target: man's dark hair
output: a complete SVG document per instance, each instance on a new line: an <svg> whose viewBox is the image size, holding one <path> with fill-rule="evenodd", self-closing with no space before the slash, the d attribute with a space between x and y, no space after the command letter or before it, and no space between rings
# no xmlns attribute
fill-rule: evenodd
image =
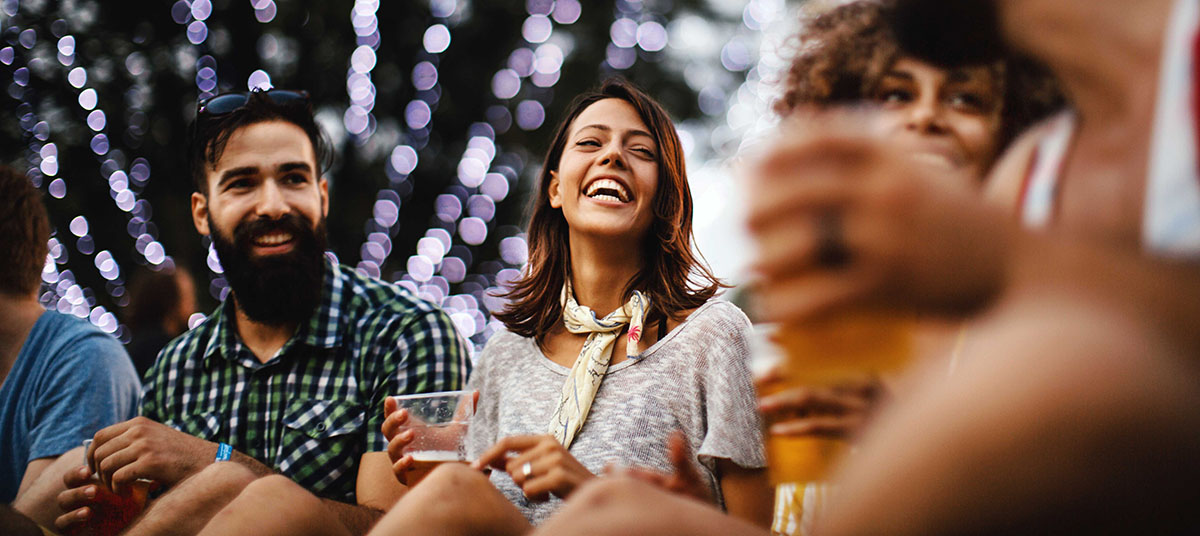
<svg viewBox="0 0 1200 536"><path fill-rule="evenodd" d="M50 228L47 214L40 191L35 188L27 177L8 167L0 166L0 255L4 260L0 264L0 293L17 296L29 295L39 288L41 273L46 261Z"/></svg>
<svg viewBox="0 0 1200 536"><path fill-rule="evenodd" d="M333 156L329 140L316 122L309 105L295 102L281 104L274 101L263 91L254 91L247 94L246 103L238 109L228 113L217 115L198 113L192 125L188 146L188 158L194 190L207 196L206 172L220 160L230 136L239 129L257 123L279 120L294 124L305 132L313 146L317 165L316 174L318 178L331 166Z"/></svg>

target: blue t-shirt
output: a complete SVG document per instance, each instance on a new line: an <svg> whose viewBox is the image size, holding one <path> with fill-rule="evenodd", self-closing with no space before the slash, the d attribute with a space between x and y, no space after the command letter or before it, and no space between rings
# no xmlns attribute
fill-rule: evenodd
<svg viewBox="0 0 1200 536"><path fill-rule="evenodd" d="M49 311L39 317L22 346L11 370L0 386L0 503L9 503L14 499L29 462L40 458L57 456L81 444L99 429L135 417L140 393L140 382L125 350L119 342L87 322L71 316Z"/></svg>

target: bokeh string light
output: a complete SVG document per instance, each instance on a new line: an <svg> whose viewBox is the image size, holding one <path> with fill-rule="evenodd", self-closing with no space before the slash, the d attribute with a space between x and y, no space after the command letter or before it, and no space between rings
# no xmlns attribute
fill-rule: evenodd
<svg viewBox="0 0 1200 536"><path fill-rule="evenodd" d="M20 102L16 110L21 127L30 140L28 176L35 186L44 187L53 199L63 199L67 194L67 182L59 174L59 153L57 145L50 141L51 128L47 122L39 119L33 103L29 102L26 89L30 82L30 69L49 69L46 59L36 56L21 66L21 53L12 45L0 49L0 61L14 68L13 84L9 88L9 95ZM59 271L58 264L66 265L69 256L66 248L59 239L61 235L56 230L47 242L48 252L42 272L42 288L38 299L45 307L88 320L102 330L124 340L128 340L128 332L118 321L115 315L97 302L95 294L89 289L78 284L70 268ZM108 250L96 251L95 241L91 235L87 219L82 215L76 215L68 225L70 233L76 237L75 246L82 256L94 255L92 263L106 282L106 290L119 306L128 303L119 265ZM51 26L58 39L55 45L57 62L66 68L75 62L74 38L66 33L67 23L60 19ZM85 94L81 91L80 106L90 111L87 125L99 136L103 135L105 118L95 102L95 90ZM31 28L23 29L13 26L4 32L18 36L16 45L32 54L38 43L37 31ZM114 200L122 210L131 211L128 189L111 188ZM67 76L77 88L84 86L86 72L73 70ZM18 14L18 3L6 2L0 8L10 20ZM99 157L107 153L107 141L93 137L93 150ZM110 157L102 163L101 172L116 173ZM96 151L97 144L103 144L104 152Z"/></svg>
<svg viewBox="0 0 1200 536"><path fill-rule="evenodd" d="M397 281L423 298L443 306L461 332L479 346L501 326L488 316L503 306L503 301L496 297L518 275L528 253L522 232L515 228L501 228L501 261L486 261L476 267L472 259L496 227L497 204L505 200L523 165L517 154L506 155L496 143L497 128L502 132L514 124L523 130L536 130L544 124L548 92L521 91L527 82L535 88L552 88L558 81L566 57L574 45L568 35L554 33L554 23L571 24L578 20L583 8L577 0L528 0L522 30L523 44L510 53L505 66L493 73L491 88L499 102L488 109L488 121L470 125L466 146L456 168L456 181L435 200L435 224L426 230ZM424 35L427 52L440 53L451 37L434 25ZM416 162L416 154L398 148L402 154L393 154L392 171L410 173ZM375 217L379 224L390 222L398 206L377 200ZM414 71L414 82L436 76L436 65L430 74L420 78ZM434 3L453 7L453 0ZM385 252L382 247L373 247L375 253ZM479 273L468 272L471 267L480 269ZM458 293L451 294L452 285L457 286Z"/></svg>
<svg viewBox="0 0 1200 536"><path fill-rule="evenodd" d="M177 0L170 8L171 19L183 28L189 46L181 50L187 57L194 70L194 81L197 91L197 101L214 96L220 92L217 59L208 52L209 27L207 21L211 15L213 7L210 0ZM201 241L207 252L205 261L209 271L209 294L218 300L223 301L230 291L228 283L225 278L210 237L204 236ZM263 23L268 22L274 18L276 10L273 0L249 0L254 9L256 20ZM203 314L189 319L189 326L193 326L204 320ZM254 82L263 83L261 79L255 80L253 76L250 82L252 88ZM264 82L269 86L269 76Z"/></svg>

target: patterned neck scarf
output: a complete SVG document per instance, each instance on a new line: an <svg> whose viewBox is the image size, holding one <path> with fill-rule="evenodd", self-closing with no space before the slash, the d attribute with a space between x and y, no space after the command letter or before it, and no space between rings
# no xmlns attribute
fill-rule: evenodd
<svg viewBox="0 0 1200 536"><path fill-rule="evenodd" d="M596 394L609 366L615 343L623 325L629 324L626 354L632 360L640 357L640 343L646 309L649 305L648 297L636 290L626 304L601 319L588 307L580 305L575 301L569 280L562 290L563 317L564 325L569 332L579 334L588 333L587 338L562 389L559 402L549 424L549 432L563 445L568 448L586 419Z"/></svg>

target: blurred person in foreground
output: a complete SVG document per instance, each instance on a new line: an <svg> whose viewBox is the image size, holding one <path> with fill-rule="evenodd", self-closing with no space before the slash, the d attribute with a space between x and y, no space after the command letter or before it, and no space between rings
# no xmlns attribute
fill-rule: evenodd
<svg viewBox="0 0 1200 536"><path fill-rule="evenodd" d="M46 261L50 227L41 194L26 177L7 167L0 167L0 259L0 320L0 424L0 500L41 525L50 527L58 514L57 495L63 490L62 473L82 460L82 442L98 430L136 415L140 384L123 347L114 338L84 320L44 308L37 299Z"/></svg>
<svg viewBox="0 0 1200 536"><path fill-rule="evenodd" d="M1010 56L949 68L934 65L902 52L887 22L893 15L894 1L866 0L846 3L805 19L794 47L796 52L784 80L784 94L774 107L785 123L793 123L801 130L818 130L824 127L845 127L841 117L869 122L869 134L921 161L932 165L951 187L981 190L988 170L1018 134L1064 105L1056 83L1043 68L1026 59ZM825 418L807 418L781 424L777 429L845 436L861 425L863 415L856 410L869 406L878 392L860 389L835 392L816 389L799 389L763 400L763 410L813 414L813 410L832 410ZM929 325L932 353L944 353L945 328ZM805 221L780 221L803 231Z"/></svg>
<svg viewBox="0 0 1200 536"><path fill-rule="evenodd" d="M984 178L998 157L1020 132L1064 105L1053 78L1038 64L1016 56L1005 56L948 68L930 64L902 51L887 21L893 16L894 1L867 0L851 2L805 14L792 46L794 55L783 79L783 94L774 107L784 122L783 132L844 126L847 122L868 124L867 133L927 164L943 175L948 186L982 191ZM868 376L842 385L796 387L779 392L774 384L784 380L782 371L760 379L760 391L768 394L759 403L773 435L848 439L860 432L870 414L890 390L877 378ZM824 490L783 485L777 497L775 532L806 533L827 494ZM963 344L962 322L923 317L911 334L915 358L950 360ZM802 234L808 221L786 221Z"/></svg>
<svg viewBox="0 0 1200 536"><path fill-rule="evenodd" d="M731 303L712 299L720 285L694 254L691 244L691 197L680 143L667 113L654 100L627 82L612 79L598 90L578 96L567 109L551 143L533 204L529 234L530 264L508 293L510 304L499 316L508 329L495 335L480 354L469 387L479 390L479 406L468 430L467 452L473 464L442 464L417 485L374 528L371 534L523 534L549 517L582 486L598 479L608 466L637 467L638 474L765 527L769 520L769 490L765 483L763 447L748 364L749 319ZM232 503L209 529L214 535L241 525L274 501L300 501L293 486L282 485ZM322 512L301 507L295 516L271 517L273 533L335 534ZM401 452L414 432L398 432L408 416L393 410L384 425L397 478L404 478L413 458Z"/></svg>
<svg viewBox="0 0 1200 536"><path fill-rule="evenodd" d="M187 321L196 309L194 282L187 270L181 266L157 271L144 270L133 278L129 290L130 301L126 311L126 327L132 331L132 338L127 347L139 377L143 377L155 361L159 353L168 342L188 329Z"/></svg>
<svg viewBox="0 0 1200 536"><path fill-rule="evenodd" d="M285 89L219 95L199 102L190 149L193 184L192 215L197 231L210 237L232 292L203 323L168 344L147 374L140 417L98 431L87 457L101 482L92 482L87 466L74 469L64 477L70 488L58 497L66 512L56 520L60 530L79 530L101 516L99 495L126 493L142 479L166 488L127 529L127 534L198 532L213 514L259 477L270 475L296 482L349 533L363 533L405 490L392 475L381 428L383 399L391 395L459 389L468 374L467 351L446 313L399 287L334 263L325 255L325 221L329 206L328 181L322 176L331 153L313 117L307 93Z"/></svg>
<svg viewBox="0 0 1200 536"><path fill-rule="evenodd" d="M1022 224L1046 236L1010 231L1004 239L971 246L986 257L1001 256L1006 270L977 279L972 286L949 289L961 299L984 289L1001 296L999 311L1025 308L1028 323L996 327L1043 344L1040 361L1023 354L1005 359L1006 347L981 348L971 385L980 386L990 373L994 383L969 395L950 386L928 389L924 397L896 414L848 477L844 506L832 521L831 532L848 534L903 527L900 533L963 532L998 526L1014 530L1195 533L1200 524L1195 508L1198 477L1196 355L1200 353L1196 320L1200 312L1200 174L1197 168L1197 30L1200 26L1200 5L1190 0L1152 0L1135 5L1115 1L982 0L961 2L903 1L896 24L913 49L939 61L956 62L1010 48L1038 57L1056 72L1073 104L1073 111L1030 133L996 170L992 190L1014 205ZM957 407L963 416L919 442L899 443L900 427L947 413L937 408ZM1033 309L1060 292L1087 306L1084 317L1100 317L1089 327ZM970 36L949 34L934 42L923 36L933 20L973 29ZM935 483L937 492L915 499L905 491ZM899 471L911 477L882 491ZM1001 365L1028 366L1024 376ZM1000 432L1005 441L985 440Z"/></svg>

